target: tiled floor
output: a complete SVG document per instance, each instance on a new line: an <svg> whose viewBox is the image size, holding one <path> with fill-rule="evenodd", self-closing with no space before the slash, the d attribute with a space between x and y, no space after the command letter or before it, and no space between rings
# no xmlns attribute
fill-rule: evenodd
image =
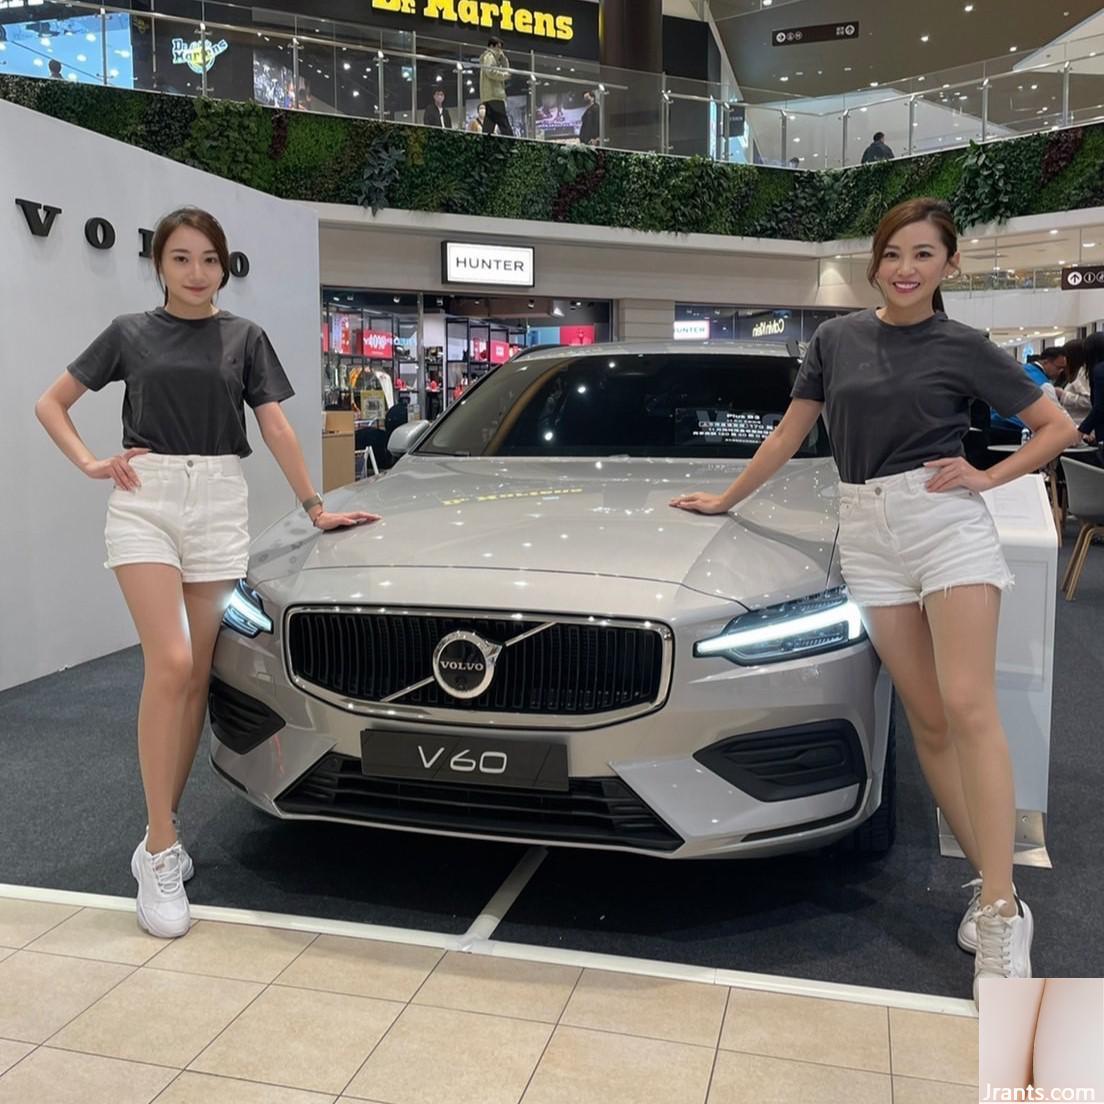
<svg viewBox="0 0 1104 1104"><path fill-rule="evenodd" d="M977 1021L967 1018L475 955L349 938L200 921L185 939L165 944L140 932L131 913L0 899L0 1104L355 1104L797 1104L967 1104L977 1100Z"/></svg>

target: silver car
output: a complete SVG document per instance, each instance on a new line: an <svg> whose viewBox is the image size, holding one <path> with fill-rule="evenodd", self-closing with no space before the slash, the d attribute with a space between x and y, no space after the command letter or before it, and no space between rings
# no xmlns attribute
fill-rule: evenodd
<svg viewBox="0 0 1104 1104"><path fill-rule="evenodd" d="M329 509L378 512L378 524L322 534L295 511L258 537L217 643L210 699L212 766L238 792L271 815L486 839L623 850L670 858L770 855L833 844L877 854L891 846L894 826L893 692L842 584L836 553L837 478L821 423L794 459L732 515L704 516L670 508L670 498L693 489L723 489L781 417L798 364L798 348L758 343L711 345L680 342L538 349L493 370L431 426L419 422L396 429L388 447L401 458L390 471L327 495Z"/></svg>

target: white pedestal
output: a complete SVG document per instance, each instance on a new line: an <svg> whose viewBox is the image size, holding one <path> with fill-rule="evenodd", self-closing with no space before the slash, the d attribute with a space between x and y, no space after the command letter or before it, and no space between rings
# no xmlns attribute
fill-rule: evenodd
<svg viewBox="0 0 1104 1104"><path fill-rule="evenodd" d="M1051 507L1042 476L1032 474L987 492L983 496L996 522L1006 560L1015 577L1015 585L1003 594L999 628L996 677L999 707L1012 755L1017 811L1016 862L1025 865L1051 866L1045 843L1049 766L1058 544ZM939 821L942 854L962 855L941 815Z"/></svg>

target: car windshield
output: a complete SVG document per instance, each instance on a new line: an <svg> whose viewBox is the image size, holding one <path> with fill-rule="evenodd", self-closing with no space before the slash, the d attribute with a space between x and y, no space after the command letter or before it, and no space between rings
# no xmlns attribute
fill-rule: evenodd
<svg viewBox="0 0 1104 1104"><path fill-rule="evenodd" d="M479 456L607 457L611 456L748 459L784 415L799 363L790 357L710 353L580 355L566 352L562 357L518 358L494 370L454 406L415 450L421 454ZM826 456L830 452L823 423L819 420L795 456Z"/></svg>

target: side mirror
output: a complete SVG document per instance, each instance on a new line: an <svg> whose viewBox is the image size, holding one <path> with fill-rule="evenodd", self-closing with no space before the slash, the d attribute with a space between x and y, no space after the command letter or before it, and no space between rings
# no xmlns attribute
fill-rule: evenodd
<svg viewBox="0 0 1104 1104"><path fill-rule="evenodd" d="M398 426L388 438L387 447L389 453L396 458L403 456L415 445L432 423L426 420L418 420Z"/></svg>

